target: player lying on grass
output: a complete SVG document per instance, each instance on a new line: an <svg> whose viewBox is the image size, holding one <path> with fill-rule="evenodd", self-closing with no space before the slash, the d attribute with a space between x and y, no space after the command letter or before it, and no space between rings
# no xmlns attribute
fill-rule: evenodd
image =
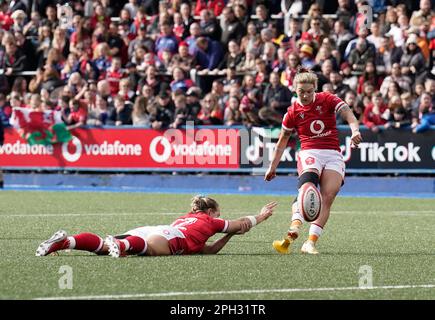
<svg viewBox="0 0 435 320"><path fill-rule="evenodd" d="M256 225L269 218L277 205L275 201L264 206L257 216L247 216L234 220L226 220L219 218L220 214L219 204L212 198L200 196L195 196L191 203L191 212L178 218L170 225L146 226L137 228L117 236L107 236L104 241L99 235L91 233L83 233L76 235L68 236L66 232L62 230L57 231L51 238L41 243L37 249L36 256L44 256L60 250L73 249L93 252L99 255L109 255L113 257L119 257L129 255L144 255L151 256L199 254L217 254L235 234L243 234ZM208 239L217 233L226 233L223 237L210 244L206 243Z"/></svg>

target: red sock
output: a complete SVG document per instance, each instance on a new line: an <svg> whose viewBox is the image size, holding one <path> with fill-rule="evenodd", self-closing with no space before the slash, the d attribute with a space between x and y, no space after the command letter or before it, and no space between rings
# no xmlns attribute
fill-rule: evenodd
<svg viewBox="0 0 435 320"><path fill-rule="evenodd" d="M95 252L99 250L100 250L103 245L103 239L97 235L92 233L83 233L69 237L68 238L68 239L70 243L70 248L72 249L89 251L90 252Z"/></svg>
<svg viewBox="0 0 435 320"><path fill-rule="evenodd" d="M124 239L128 241L130 246L127 252L130 254L141 254L145 253L147 246L147 245L144 239L141 238L136 236L129 236Z"/></svg>

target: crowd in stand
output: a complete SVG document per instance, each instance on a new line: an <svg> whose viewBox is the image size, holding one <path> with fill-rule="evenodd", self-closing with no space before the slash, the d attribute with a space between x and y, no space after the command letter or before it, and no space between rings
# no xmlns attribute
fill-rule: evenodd
<svg viewBox="0 0 435 320"><path fill-rule="evenodd" d="M170 0L164 1L142 0L117 1L113 0L85 1L16 0L10 1L0 0L0 115L2 123L7 126L14 107L26 107L35 110L59 110L69 129L82 126L127 125L142 126L156 129L177 128L191 121L198 125L280 126L284 114L294 99L292 80L300 65L313 70L319 77L319 91L332 92L347 102L361 123L374 132L386 129L410 127L416 133L435 125L435 71L434 60L435 38L435 18L432 1L354 0L323 1L297 0ZM69 3L73 13L70 18L58 14L59 6ZM365 14L367 6L371 7L372 19Z"/></svg>

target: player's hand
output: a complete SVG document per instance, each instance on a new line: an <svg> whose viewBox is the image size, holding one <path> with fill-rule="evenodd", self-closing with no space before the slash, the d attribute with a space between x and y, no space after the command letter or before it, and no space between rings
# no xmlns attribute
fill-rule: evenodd
<svg viewBox="0 0 435 320"><path fill-rule="evenodd" d="M266 173L264 179L266 181L270 181L276 177L276 169L269 167L269 168Z"/></svg>
<svg viewBox="0 0 435 320"><path fill-rule="evenodd" d="M351 140L351 147L353 148L357 148L358 146L362 141L362 137L360 132L359 131L355 131L352 133Z"/></svg>
<svg viewBox="0 0 435 320"><path fill-rule="evenodd" d="M278 203L274 201L275 202L271 202L264 206L261 211L260 214L262 218L262 220L265 220L269 218L273 213L274 208L278 205Z"/></svg>

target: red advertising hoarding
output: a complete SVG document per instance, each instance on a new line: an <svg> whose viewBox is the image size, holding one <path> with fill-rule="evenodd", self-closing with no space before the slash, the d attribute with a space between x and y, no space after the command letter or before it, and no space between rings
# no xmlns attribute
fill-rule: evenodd
<svg viewBox="0 0 435 320"><path fill-rule="evenodd" d="M239 169L239 148L238 129L172 129L161 131L139 128L96 128L76 129L72 131L73 139L68 143L47 146L37 145L30 146L22 139L18 135L14 129L8 128L5 133L5 143L0 149L0 167L14 169L36 168L47 169L73 169L102 170L119 169L124 170L169 169Z"/></svg>

